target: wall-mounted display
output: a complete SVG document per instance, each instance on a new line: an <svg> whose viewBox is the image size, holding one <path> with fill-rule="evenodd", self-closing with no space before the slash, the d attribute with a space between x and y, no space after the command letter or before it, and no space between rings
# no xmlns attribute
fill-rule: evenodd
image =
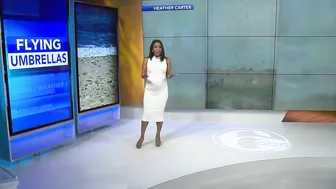
<svg viewBox="0 0 336 189"><path fill-rule="evenodd" d="M2 1L2 11L3 15L2 19L3 43L7 91L9 124L11 136L60 122L72 119L72 105L70 75L70 67L68 47L68 0L62 0L55 1L45 0L19 0L14 3L11 1Z"/></svg>
<svg viewBox="0 0 336 189"><path fill-rule="evenodd" d="M112 8L80 3L75 3L75 22L77 53L77 67L79 106L79 112L82 112L104 107L113 105L119 103L118 68L118 11L116 8Z"/></svg>

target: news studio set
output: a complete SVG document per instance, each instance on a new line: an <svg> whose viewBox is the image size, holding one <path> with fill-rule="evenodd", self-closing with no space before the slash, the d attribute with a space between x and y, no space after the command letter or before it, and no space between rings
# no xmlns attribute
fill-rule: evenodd
<svg viewBox="0 0 336 189"><path fill-rule="evenodd" d="M238 189L336 189L336 130L335 126L336 120L336 58L334 50L336 46L335 10L336 4L326 0L140 0L0 0L1 47L0 96L0 189ZM152 88L157 82L159 91Z"/></svg>

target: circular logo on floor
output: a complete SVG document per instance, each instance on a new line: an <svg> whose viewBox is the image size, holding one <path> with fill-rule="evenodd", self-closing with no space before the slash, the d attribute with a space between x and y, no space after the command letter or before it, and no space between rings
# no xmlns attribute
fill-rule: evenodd
<svg viewBox="0 0 336 189"><path fill-rule="evenodd" d="M290 142L283 136L279 134L272 132L263 130L243 129L234 129L230 130L225 130L215 134L213 138L216 143L224 147L229 149L247 152L261 153L274 152L289 150L291 146Z"/></svg>

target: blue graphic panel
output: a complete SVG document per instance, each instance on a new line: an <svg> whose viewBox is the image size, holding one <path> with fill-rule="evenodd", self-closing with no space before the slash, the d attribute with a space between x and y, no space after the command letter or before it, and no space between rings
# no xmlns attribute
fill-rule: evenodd
<svg viewBox="0 0 336 189"><path fill-rule="evenodd" d="M72 118L72 111L69 61L68 60L68 21L67 16L68 9L66 0L59 0L56 2L48 0L19 0L14 3L10 1L3 1L3 17L6 60L8 91L10 113L11 133L16 134L58 122L68 120Z"/></svg>

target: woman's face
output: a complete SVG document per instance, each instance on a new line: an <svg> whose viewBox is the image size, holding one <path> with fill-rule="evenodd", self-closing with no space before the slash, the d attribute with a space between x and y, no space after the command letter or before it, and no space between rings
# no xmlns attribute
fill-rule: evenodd
<svg viewBox="0 0 336 189"><path fill-rule="evenodd" d="M155 44L154 42L153 48L153 52L154 56L158 57L159 56L161 55L162 51L162 47L160 43L156 42Z"/></svg>

